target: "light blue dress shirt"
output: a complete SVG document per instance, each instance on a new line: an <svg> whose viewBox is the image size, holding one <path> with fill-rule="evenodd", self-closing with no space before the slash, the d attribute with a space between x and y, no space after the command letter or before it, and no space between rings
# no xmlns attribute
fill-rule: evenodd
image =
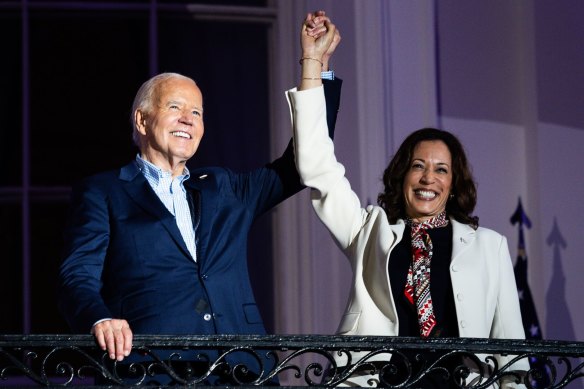
<svg viewBox="0 0 584 389"><path fill-rule="evenodd" d="M183 183L191 176L186 165L182 174L173 179L171 172L164 171L153 164L137 155L136 161L141 171L156 194L168 210L175 218L177 225L189 252L196 262L195 233L191 216L191 212L188 204L186 191Z"/></svg>

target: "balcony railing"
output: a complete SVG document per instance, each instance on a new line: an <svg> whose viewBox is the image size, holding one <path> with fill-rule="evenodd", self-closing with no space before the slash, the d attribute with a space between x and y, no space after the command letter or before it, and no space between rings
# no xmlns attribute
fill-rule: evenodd
<svg viewBox="0 0 584 389"><path fill-rule="evenodd" d="M429 339L385 337L313 336L233 336L229 335L209 336L183 336L135 335L131 355L122 362L111 361L105 352L99 349L90 335L0 335L0 387L46 386L145 386L157 382L160 386L173 385L203 387L213 385L268 386L338 386L359 376L367 376L372 384L382 387L409 388L426 387L425 380L448 383L449 387L485 388L504 378L523 384L528 388L563 388L583 377L584 343L559 341L500 340L457 338ZM525 375L512 370L512 363L526 357L531 361L531 369ZM495 359L484 355L498 354L514 356L510 362L499 367ZM341 367L337 362L341 359L345 361ZM235 364L229 361L241 361Z"/></svg>

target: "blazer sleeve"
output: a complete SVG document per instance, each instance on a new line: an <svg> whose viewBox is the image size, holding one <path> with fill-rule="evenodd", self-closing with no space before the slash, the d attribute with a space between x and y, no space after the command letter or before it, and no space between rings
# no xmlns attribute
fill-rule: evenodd
<svg viewBox="0 0 584 389"><path fill-rule="evenodd" d="M327 132L324 92L322 88L314 88L302 91L291 90L287 92L293 123L294 136L297 168L303 184L313 189L311 193L312 204L318 216L335 238L341 249L346 249L360 231L368 216L367 211L361 207L360 201L354 192L345 176L345 168L337 161L334 151L334 145Z"/></svg>
<svg viewBox="0 0 584 389"><path fill-rule="evenodd" d="M267 166L273 169L280 178L283 185L283 191L285 198L289 197L306 187L301 183L294 159L294 148L293 141L291 138L285 151L282 156ZM340 103L342 80L336 77L335 80L323 80L323 84L325 99L327 128L330 139L334 139L335 129Z"/></svg>
<svg viewBox="0 0 584 389"><path fill-rule="evenodd" d="M73 190L68 224L65 230L64 260L60 268L59 276L58 307L73 331L79 333L89 333L94 323L101 319L113 317L106 306L100 293L102 285L101 277L109 241L109 220L106 193L85 181Z"/></svg>
<svg viewBox="0 0 584 389"><path fill-rule="evenodd" d="M259 216L276 205L305 188L301 181L295 165L293 140L290 140L287 147L281 156L264 167L245 175L232 175L231 181L233 190L249 208L255 210L255 216ZM328 134L331 139L334 137L335 127L340 104L340 99L342 83L341 79L337 78L333 80L322 80L326 97L326 119L329 130Z"/></svg>

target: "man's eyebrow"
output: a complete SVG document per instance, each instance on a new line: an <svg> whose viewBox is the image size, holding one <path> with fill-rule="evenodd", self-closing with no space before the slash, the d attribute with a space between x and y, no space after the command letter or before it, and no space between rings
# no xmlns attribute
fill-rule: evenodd
<svg viewBox="0 0 584 389"><path fill-rule="evenodd" d="M176 105L186 105L184 101L180 100L172 99L166 102L165 106ZM203 107L200 107L196 106L191 109L196 110L201 112L205 112L204 111Z"/></svg>

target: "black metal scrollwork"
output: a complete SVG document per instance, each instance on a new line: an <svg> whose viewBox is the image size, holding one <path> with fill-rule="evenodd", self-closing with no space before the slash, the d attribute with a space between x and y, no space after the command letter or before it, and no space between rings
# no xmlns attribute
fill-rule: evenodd
<svg viewBox="0 0 584 389"><path fill-rule="evenodd" d="M491 387L494 383L508 382L525 385L528 389L559 389L584 376L584 344L577 342L471 339L434 339L430 341L413 338L321 336L165 336L135 335L133 352L124 362L111 361L106 353L97 348L91 335L0 335L0 387L34 386L45 387L71 387L81 385L104 386L178 385L185 387L201 387L213 385L258 386L285 385L290 386L335 387L349 384L366 387L403 388L425 387L428 380L447 383L449 387L480 389ZM526 372L513 371L514 363L523 359L531 361L531 369ZM495 354L510 356L501 367Z"/></svg>

